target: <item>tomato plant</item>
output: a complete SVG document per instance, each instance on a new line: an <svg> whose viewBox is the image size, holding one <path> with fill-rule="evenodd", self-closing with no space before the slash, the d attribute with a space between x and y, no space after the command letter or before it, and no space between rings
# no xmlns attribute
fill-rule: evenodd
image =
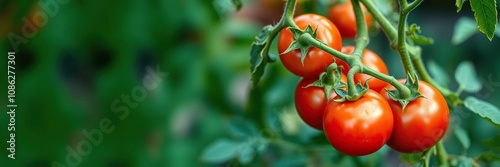
<svg viewBox="0 0 500 167"><path fill-rule="evenodd" d="M308 86L317 80L315 79L310 79L304 78L299 81L295 90L295 103L296 109L298 113L302 120L310 126L319 130L323 130L323 117L326 106L328 102L323 88L315 86ZM341 81L345 83L346 79L345 75L342 75ZM333 91L329 99L333 99L336 95Z"/></svg>
<svg viewBox="0 0 500 167"><path fill-rule="evenodd" d="M393 114L389 105L385 99L378 93L370 89L367 93L360 97L357 101L347 102L337 102L333 101L328 104L325 110L324 119L324 130L327 138L334 148L343 153L354 156L357 156L370 154L378 150L389 140L393 127Z"/></svg>
<svg viewBox="0 0 500 167"><path fill-rule="evenodd" d="M495 106L477 97L484 84L485 78L478 78L472 62L464 62L459 64L455 73L456 84L449 82L448 67L444 70L436 63L423 63L429 59L447 59L447 56L436 56L425 51L423 45L430 45L435 43L447 43L423 35L421 31L435 31L431 28L422 28L416 24L411 24L408 18L411 12L421 5L423 0L376 1L366 0L349 0L345 2L287 0L281 19L277 23L264 26L251 45L250 56L251 85L247 107L243 115L254 123L256 128L245 129L260 129L261 134L250 136L246 142L254 143L252 151L272 144L272 153L284 152L285 161L298 160L288 153L304 154L305 162L297 163L303 165L311 164L327 166L345 166L345 164L321 161L332 157L341 161L348 159L358 166L397 166L398 164L381 161L381 156L388 160L399 159L399 165L420 166L472 166L482 164L495 166L494 161L500 160L500 152L470 149L473 132L452 121L450 113L461 114L462 109L474 113L495 125L500 125L500 110ZM491 1L470 1L478 24L462 19L457 24L458 30L454 32L453 43L459 43L476 32L482 32L491 40L494 34L497 20L496 5ZM284 86L295 81L287 77L303 77L295 87L292 110L283 99L290 96L292 88ZM391 51L398 55L386 60L392 62L386 64L377 54L367 48L385 47L389 49L379 53L382 57ZM277 53L284 68L297 76L280 74L276 68L282 71L281 64L274 65ZM339 82L329 74L333 71L345 74L346 82ZM247 165L240 155L245 155L246 151L235 149L230 156L238 156L238 162ZM482 144L491 146L500 136L496 136ZM370 25L381 29L380 33L368 32ZM462 144L461 151L448 145L453 142ZM309 14L295 15L298 6ZM280 101L281 111L273 112L279 107L270 101ZM457 0L458 11L462 8L464 1ZM382 41L375 36L385 36L388 40ZM349 42L349 46L342 47L342 40ZM402 67L393 65L393 62L402 62ZM261 166L270 165L266 162L252 165ZM267 141L255 145L257 139ZM395 72L389 76L388 68ZM370 158L357 158L365 154ZM271 165L283 165L281 161ZM294 166L294 162L283 166ZM444 48L436 47L443 53ZM485 7L493 10L481 10ZM269 155L256 153L255 155Z"/></svg>
<svg viewBox="0 0 500 167"><path fill-rule="evenodd" d="M295 39L293 33L288 29L282 29L278 38L278 51L280 54L280 58L283 64L288 70L297 75L307 78L317 78L321 72L323 72L327 66L333 62L332 56L326 52L318 48L314 47L309 50L305 56L304 60L302 62L302 55L300 50L294 50L290 52L282 54L290 45ZM336 26L326 18L320 15L314 14L305 14L295 17L294 19L295 24L301 29L305 29L309 24L314 29L316 29L316 38L329 46L338 50L340 50L342 46L342 40Z"/></svg>
<svg viewBox="0 0 500 167"><path fill-rule="evenodd" d="M330 8L328 13L328 17L337 27L343 39L344 38L354 38L356 34L356 20L352 6L352 2L348 0L343 3L335 4L331 7ZM364 6L362 6L362 10L364 14L364 18L367 26L371 26L371 16L366 10Z"/></svg>
<svg viewBox="0 0 500 167"><path fill-rule="evenodd" d="M449 111L447 103L445 99L437 89L424 81L418 81L419 86L418 90L423 97L414 100L407 104L405 108L403 109L400 103L391 99L386 89L389 90L394 90L393 86L389 85L383 90L381 92L382 96L388 101L392 110L394 117L394 129L390 138L387 144L392 148L398 151L406 153L412 153L425 151L436 144L443 137L447 130L449 121ZM405 80L400 80L401 84L405 82Z"/></svg>

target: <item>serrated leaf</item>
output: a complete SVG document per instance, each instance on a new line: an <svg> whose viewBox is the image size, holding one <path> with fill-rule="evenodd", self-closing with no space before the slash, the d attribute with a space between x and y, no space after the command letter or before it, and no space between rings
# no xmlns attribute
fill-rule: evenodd
<svg viewBox="0 0 500 167"><path fill-rule="evenodd" d="M470 96L465 99L464 103L465 107L472 111L473 112L486 119L487 119L494 124L499 125L500 125L500 110L495 106L494 105L471 96Z"/></svg>
<svg viewBox="0 0 500 167"><path fill-rule="evenodd" d="M456 126L455 129L454 133L457 138L462 145L465 150L467 150L470 146L470 139L467 133L464 129L459 126Z"/></svg>
<svg viewBox="0 0 500 167"><path fill-rule="evenodd" d="M460 17L456 23L454 27L454 31L452 36L452 40L451 40L453 44L457 45L465 41L471 37L478 32L477 25L477 24L473 19L466 17Z"/></svg>
<svg viewBox="0 0 500 167"><path fill-rule="evenodd" d="M486 163L499 162L500 162L500 155L492 153L493 152L486 152L481 154L477 157L478 161L481 161Z"/></svg>
<svg viewBox="0 0 500 167"><path fill-rule="evenodd" d="M466 0L456 0L455 6L457 7L457 12L456 10L457 13L461 11L462 8L464 3Z"/></svg>
<svg viewBox="0 0 500 167"><path fill-rule="evenodd" d="M263 53L264 49L267 44L270 33L273 31L274 27L270 25L268 25L263 28L252 45L250 53L251 73L252 74L251 78L253 86L257 85L264 72L265 67L268 61L267 53Z"/></svg>
<svg viewBox="0 0 500 167"><path fill-rule="evenodd" d="M439 84L443 86L447 86L449 82L450 79L449 76L444 69L440 66L434 61L433 62L432 60L427 63L428 65L429 72L434 80L439 83Z"/></svg>
<svg viewBox="0 0 500 167"><path fill-rule="evenodd" d="M491 151L498 152L500 152L500 142L497 141L500 141L500 135L497 135L489 139L481 141L481 144L486 147Z"/></svg>
<svg viewBox="0 0 500 167"><path fill-rule="evenodd" d="M201 159L206 162L211 163L220 163L225 162L231 159L237 154L239 146L239 143L231 140L225 139L220 139L206 147L202 154Z"/></svg>
<svg viewBox="0 0 500 167"><path fill-rule="evenodd" d="M459 85L463 90L467 92L472 93L479 91L482 87L482 85L480 81L477 77L476 70L475 72L474 66L471 62L467 61L463 62L461 62L458 66L455 73L455 78Z"/></svg>
<svg viewBox="0 0 500 167"><path fill-rule="evenodd" d="M470 4L473 12L474 12L474 16L478 25L478 29L487 36L487 38L491 41L493 37L498 20L497 15L496 0L470 0Z"/></svg>

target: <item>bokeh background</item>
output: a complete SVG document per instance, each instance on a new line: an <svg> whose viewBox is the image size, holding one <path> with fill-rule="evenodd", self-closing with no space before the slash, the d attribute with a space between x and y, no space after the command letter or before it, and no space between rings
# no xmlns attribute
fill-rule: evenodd
<svg viewBox="0 0 500 167"><path fill-rule="evenodd" d="M282 0L244 0L242 9L237 13L230 0L131 0L113 1L91 0L0 0L0 65L1 81L0 120L0 166L39 167L51 166L55 162L70 166L67 162L68 148L76 150L90 139L82 132L99 129L102 120L109 120L115 129L109 133L103 133L101 142L90 146L80 158L72 159L78 166L101 167L169 166L274 166L355 165L357 160L341 155L328 145L322 133L306 126L294 112L293 91L299 78L286 71L279 61L268 66L259 90L250 93L250 46L263 25L277 23L284 5ZM454 25L460 16L472 17L468 3L458 15L452 1L426 1L410 17L410 22L417 22L422 28L423 34L434 38L436 44L424 46L423 56L426 62L432 60L440 66L453 78L456 65L464 60L473 61L484 84L481 91L473 95L499 106L500 94L500 40L496 36L490 43L484 35L478 34L458 45L451 43ZM498 150L499 146L487 147L481 141L500 134L499 129L463 108L456 108L452 116L452 124L461 126L467 131L471 141L471 148L464 152L456 138L450 133L444 139L448 150L451 154L474 156L486 151ZM16 160L7 159L8 116L5 112L7 88L6 75L7 51L16 51ZM399 78L404 76L398 54L391 50L383 32L372 31L368 48L379 54L386 62L391 74ZM220 139L237 143L249 143L251 151L235 155L227 161L219 162L206 156L206 148ZM401 155L385 147L375 154L359 158L364 163L375 166L386 165L395 166L418 160L407 155ZM149 69L169 74L158 79L158 87L147 91L143 98L134 98L132 94L143 88L143 79L151 73ZM314 12L325 14L327 7L305 1L298 12ZM15 47L8 34L15 34L26 39ZM275 134L265 139L255 137L263 133ZM131 105L123 101L124 96L131 96ZM450 87L456 89L456 83L451 82ZM272 47L271 52L277 54L276 47ZM126 107L118 111L112 107ZM129 111L127 116L122 115L124 110ZM46 21L39 13L45 13ZM28 32L24 32L25 26L30 28ZM304 151L295 147L309 148ZM345 44L353 44L346 39Z"/></svg>

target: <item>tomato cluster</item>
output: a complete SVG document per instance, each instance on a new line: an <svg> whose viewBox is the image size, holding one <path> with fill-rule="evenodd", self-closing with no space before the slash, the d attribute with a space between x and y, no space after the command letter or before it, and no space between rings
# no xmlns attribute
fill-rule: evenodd
<svg viewBox="0 0 500 167"><path fill-rule="evenodd" d="M313 86L313 82L323 80L319 77L331 63L335 63L342 68L342 77L341 82L346 82L346 75L350 68L347 63L318 48L313 47L309 49L302 62L301 57L301 51L298 49L285 53L284 52L295 39L290 29L284 29L279 33L278 49L282 63L292 73L303 78L299 82L295 91L295 106L299 115L305 123L316 129L324 131L326 137L332 146L342 153L354 156L358 156L370 154L378 150L386 144L395 150L406 153L422 152L434 146L445 134L449 120L449 113L446 101L442 95L431 85L423 81L418 81L420 94L425 96L412 101L403 109L400 103L390 98L387 90L392 90L396 88L383 81L366 74L354 74L355 83L368 83L369 90L358 99L354 101L339 101L339 96L332 91L330 98L326 97L324 88L320 86ZM350 2L332 8L329 13L330 19L316 14L305 14L295 17L294 21L299 28L303 30L309 25L316 30L316 38L332 48L349 55L354 51L354 46L342 46L342 38L353 38L356 33L356 26ZM362 54L362 62L365 66L381 73L388 74L386 64L375 52L365 49ZM369 15L365 15L367 24L370 24L371 19Z"/></svg>

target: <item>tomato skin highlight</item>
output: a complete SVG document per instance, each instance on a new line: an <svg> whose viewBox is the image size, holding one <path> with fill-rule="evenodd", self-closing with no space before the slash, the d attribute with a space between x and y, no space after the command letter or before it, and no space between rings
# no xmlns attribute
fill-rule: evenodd
<svg viewBox="0 0 500 167"><path fill-rule="evenodd" d="M286 28L280 31L278 38L278 49L282 63L289 71L298 76L306 78L317 78L324 69L333 62L333 56L318 48L313 47L308 51L303 64L301 61L301 53L299 49L294 50L284 54L282 54L294 40L292 32ZM323 42L330 47L340 51L342 44L342 39L336 26L329 20L321 15L313 14L304 14L294 18L294 21L300 29L304 30L309 24L313 29L317 29L317 39Z"/></svg>
<svg viewBox="0 0 500 167"><path fill-rule="evenodd" d="M388 74L388 70L386 65L384 61L374 52L370 50L365 48L363 52L362 58L362 62L365 66L374 70L381 73L389 75ZM357 82L361 82L361 84L364 84L368 79L369 88L378 92L380 92L387 84L387 83L383 81L369 75L360 73L358 73L354 75L354 80L357 84ZM348 64L343 61L339 59L337 59L337 63L339 66L343 66L343 68L342 72L347 75L348 72L350 68ZM350 54L354 51L355 47L353 46L344 46L341 51L346 54Z"/></svg>
<svg viewBox="0 0 500 167"><path fill-rule="evenodd" d="M442 139L446 132L449 122L449 111L446 100L436 88L424 81L419 81L419 92L425 97L419 98L409 103L403 111L400 103L391 99L385 89L380 92L389 103L393 112L394 118L394 130L387 144L388 145L395 150L405 153L413 153L422 152L429 149ZM395 89L393 86L389 85L385 88L390 90ZM404 83L404 79L400 79L399 82Z"/></svg>
<svg viewBox="0 0 500 167"><path fill-rule="evenodd" d="M326 96L323 88L313 86L305 87L317 80L313 79L302 78L299 82L296 88L295 93L295 106L299 115L304 122L310 126L314 128L319 130L323 130L323 117L324 113L327 103ZM337 95L333 91L329 99L333 99ZM342 75L341 81L346 83L346 76Z"/></svg>
<svg viewBox="0 0 500 167"><path fill-rule="evenodd" d="M333 147L342 153L353 156L360 156L373 153L380 149L389 139L391 135L393 127L393 116L388 103L380 94L372 90L370 90L356 101L347 101L339 103L333 101L329 102L325 110L324 121L324 131L328 140Z"/></svg>
<svg viewBox="0 0 500 167"><path fill-rule="evenodd" d="M351 1L347 0L345 3L333 5L330 9L328 13L328 17L337 27L343 39L344 38L355 38L357 32L356 27L357 26L354 12ZM367 9L363 6L365 5L360 4L362 10L364 14L366 26L369 27L371 23L372 17L366 10Z"/></svg>

